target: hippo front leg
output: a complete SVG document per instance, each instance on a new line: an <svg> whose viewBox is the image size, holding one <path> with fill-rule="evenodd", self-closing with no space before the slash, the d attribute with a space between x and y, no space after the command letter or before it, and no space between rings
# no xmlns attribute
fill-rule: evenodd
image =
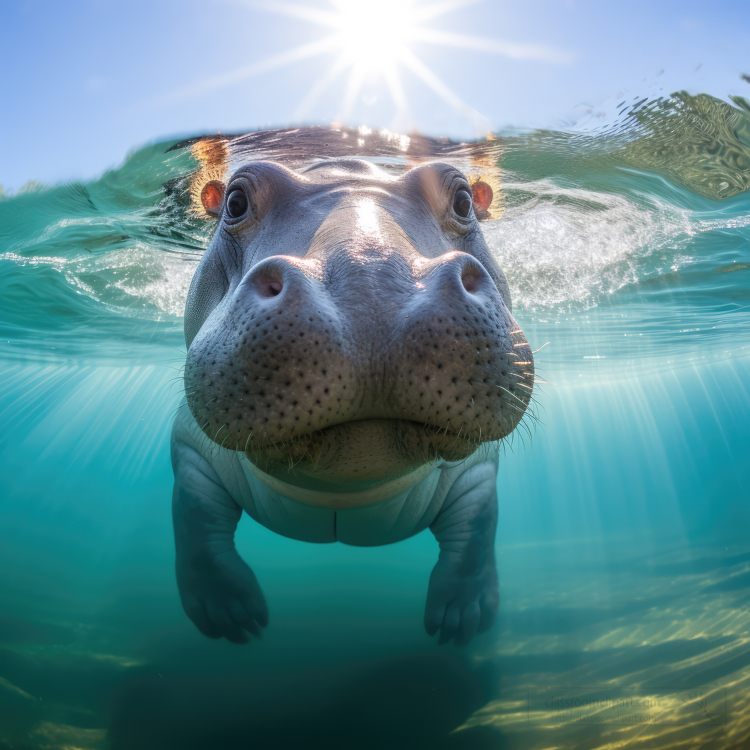
<svg viewBox="0 0 750 750"><path fill-rule="evenodd" d="M259 638L269 619L265 599L254 574L234 548L234 532L243 511L229 495L209 463L192 447L172 437L172 460L175 477L173 496L173 520L176 550L176 575L182 605L187 615L204 635L213 638L224 637L235 644L249 641L247 632Z"/></svg>
<svg viewBox="0 0 750 750"><path fill-rule="evenodd" d="M440 545L439 559L430 577L425 614L425 627L430 636L440 630L439 644L447 643L452 637L458 645L466 644L475 635L488 629L494 621L499 599L494 543L497 521L497 494L496 489L497 459L474 465L457 479L447 497L445 505L430 527Z"/></svg>

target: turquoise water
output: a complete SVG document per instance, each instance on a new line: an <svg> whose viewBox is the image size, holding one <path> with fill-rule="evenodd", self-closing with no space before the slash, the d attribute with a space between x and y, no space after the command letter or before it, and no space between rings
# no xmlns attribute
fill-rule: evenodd
<svg viewBox="0 0 750 750"><path fill-rule="evenodd" d="M538 353L537 416L507 444L500 466L497 552L502 600L497 624L466 648L440 647L422 631L424 599L437 545L429 533L381 549L303 544L274 535L245 516L239 527L237 548L254 568L270 606L271 620L262 640L242 647L203 638L181 611L174 580L169 445L170 419L181 398L182 312L188 284L213 227L190 211L189 183L199 165L193 148L170 141L143 148L96 181L40 189L0 201L0 451L0 749L56 748L426 747L435 748L743 748L750 740L750 311L750 111L746 102L684 97L624 104L620 119L604 127L573 132L512 132L486 144L463 147L416 138L409 144L383 135L351 132L350 148L396 172L408 164L409 151L500 171L503 210L483 230L512 287L515 317ZM332 153L330 131L257 135L231 159L274 158L294 166Z"/></svg>

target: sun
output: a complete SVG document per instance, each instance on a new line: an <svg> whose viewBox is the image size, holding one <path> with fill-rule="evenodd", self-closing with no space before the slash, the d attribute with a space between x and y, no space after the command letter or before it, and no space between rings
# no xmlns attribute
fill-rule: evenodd
<svg viewBox="0 0 750 750"><path fill-rule="evenodd" d="M334 4L339 14L331 20L338 33L340 47L346 64L359 69L363 74L384 73L398 64L408 55L410 42L418 27L418 20L411 3L395 0L380 0L380 2L363 2L359 0L337 0Z"/></svg>
<svg viewBox="0 0 750 750"><path fill-rule="evenodd" d="M402 83L402 73L407 70L434 92L446 103L469 118L481 129L486 129L486 120L450 90L414 53L410 46L417 41L452 46L482 46L483 39L437 31L425 25L430 20L473 4L479 0L450 0L428 4L407 0L331 0L327 8L280 2L267 6L266 11L308 20L327 27L334 33L324 39L312 53L326 51L339 53L333 65L304 98L295 112L295 119L304 119L322 94L344 73L349 74L336 120L343 121L350 119L354 105L364 83L379 79L384 80L397 111L395 120L403 123L408 117L408 106Z"/></svg>

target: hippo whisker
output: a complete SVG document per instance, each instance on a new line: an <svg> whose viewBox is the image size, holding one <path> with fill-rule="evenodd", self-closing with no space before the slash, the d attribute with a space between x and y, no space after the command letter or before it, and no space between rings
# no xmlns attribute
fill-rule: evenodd
<svg viewBox="0 0 750 750"><path fill-rule="evenodd" d="M533 439L533 436L530 429L524 420L521 420L517 426L522 429L516 429L512 434L513 437L518 436L518 439L521 440L523 446L526 447L526 443L524 437L524 432L528 436L530 441Z"/></svg>
<svg viewBox="0 0 750 750"><path fill-rule="evenodd" d="M531 404L536 403L534 397L530 397L528 402L525 402L513 393L500 386L494 386L503 391L513 398L515 398L518 403L514 403L513 401L506 401L505 404L510 407L515 409L522 414L529 413L533 418L533 414L529 408Z"/></svg>
<svg viewBox="0 0 750 750"><path fill-rule="evenodd" d="M516 412L524 417L528 416L531 420L536 420L536 417L530 412L528 408L522 409L517 406L511 402L505 404L512 410ZM516 425L519 426L523 423L523 419Z"/></svg>
<svg viewBox="0 0 750 750"><path fill-rule="evenodd" d="M509 402L504 405L511 409L519 413L520 414L525 414L526 409L522 409L517 406L511 402Z"/></svg>
<svg viewBox="0 0 750 750"><path fill-rule="evenodd" d="M244 450L243 452L247 453L249 443L252 437L252 432L250 432L247 437L245 445Z"/></svg>
<svg viewBox="0 0 750 750"><path fill-rule="evenodd" d="M308 451L304 451L306 452L295 461L294 461L290 453L289 462L289 470L291 471L304 460L308 455Z"/></svg>
<svg viewBox="0 0 750 750"><path fill-rule="evenodd" d="M518 438L522 443L522 444L525 450L526 448L526 444L523 435L523 433L519 432L514 432L513 434L518 436Z"/></svg>
<svg viewBox="0 0 750 750"><path fill-rule="evenodd" d="M519 423L519 427L521 427L526 430L530 438L532 437L531 429L526 419L522 419ZM537 422L532 420L532 424L536 427ZM530 417L533 415L529 415Z"/></svg>
<svg viewBox="0 0 750 750"><path fill-rule="evenodd" d="M507 389L503 387L493 383L488 384L483 382L481 384L475 381L468 381L473 385L475 384L479 386L490 385L504 391L504 392L508 394L513 398L514 398L526 408L527 404L520 398ZM473 396L472 398L472 404L473 402Z"/></svg>
<svg viewBox="0 0 750 750"><path fill-rule="evenodd" d="M531 409L527 409L526 414L530 420L534 423L535 426L544 426L544 424L537 414Z"/></svg>
<svg viewBox="0 0 750 750"><path fill-rule="evenodd" d="M171 412L170 417L172 417L181 409L186 406L187 406L187 402L184 402L179 405Z"/></svg>
<svg viewBox="0 0 750 750"><path fill-rule="evenodd" d="M535 423L541 426L542 423L537 416L533 412L529 407L523 410L511 403L508 403L507 405L525 418L527 417ZM519 422L518 426L525 425L524 418Z"/></svg>

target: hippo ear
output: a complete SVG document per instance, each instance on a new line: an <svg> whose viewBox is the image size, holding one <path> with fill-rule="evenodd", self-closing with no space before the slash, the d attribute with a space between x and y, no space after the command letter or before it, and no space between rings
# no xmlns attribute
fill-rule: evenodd
<svg viewBox="0 0 750 750"><path fill-rule="evenodd" d="M216 217L219 215L225 191L225 185L222 181L216 180L210 180L203 188L200 195L202 205L205 212L211 216Z"/></svg>
<svg viewBox="0 0 750 750"><path fill-rule="evenodd" d="M492 203L494 195L493 191L489 184L480 180L474 183L471 187L475 214L478 220L490 219L490 215L488 210Z"/></svg>

